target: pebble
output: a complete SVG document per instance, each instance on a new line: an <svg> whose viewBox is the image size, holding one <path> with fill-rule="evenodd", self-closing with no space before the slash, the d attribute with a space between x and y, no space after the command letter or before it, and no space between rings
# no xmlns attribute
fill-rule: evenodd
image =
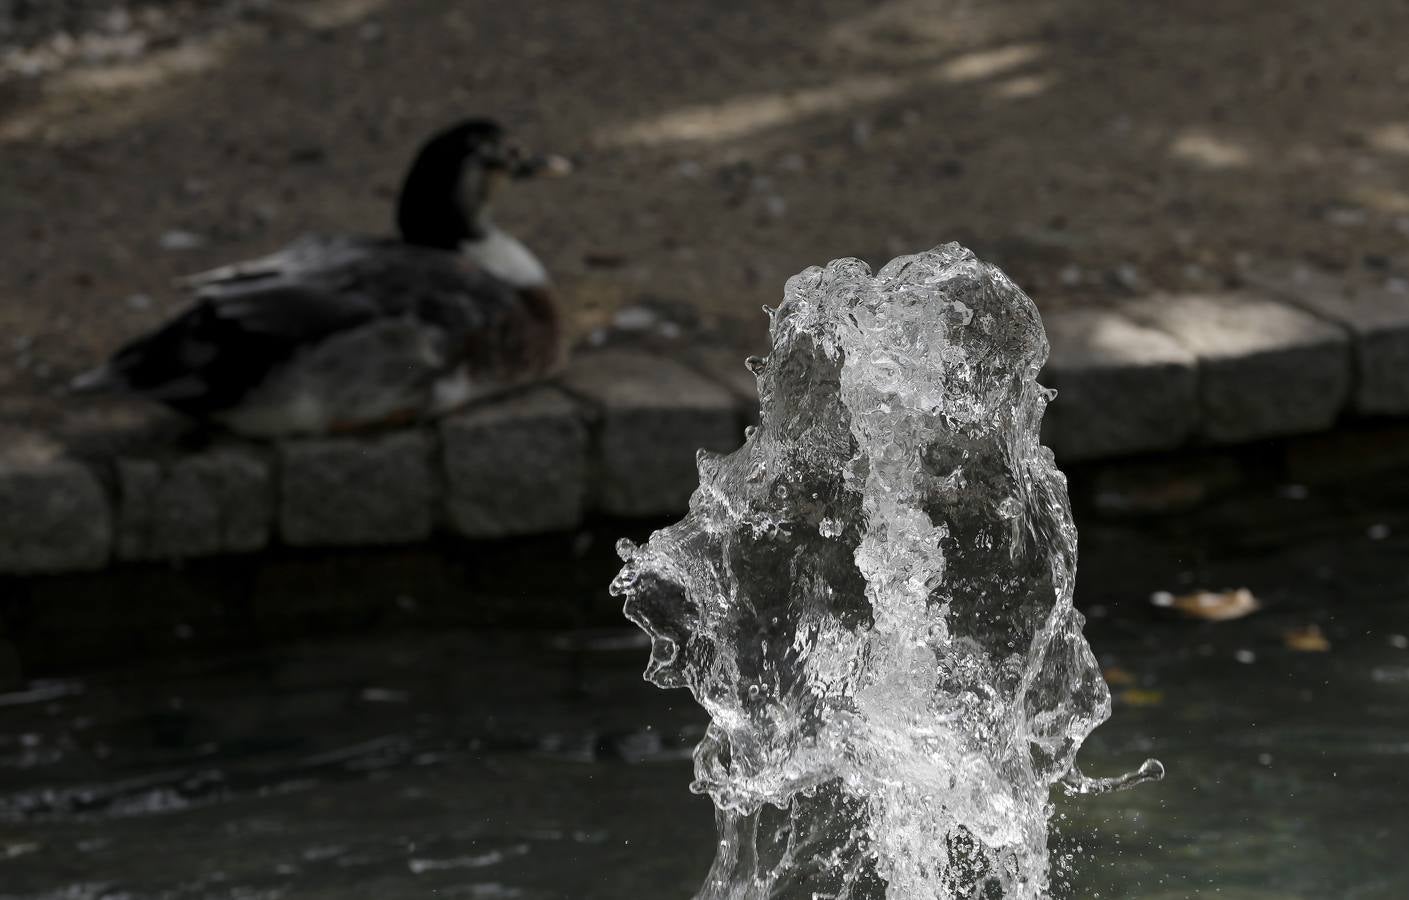
<svg viewBox="0 0 1409 900"><path fill-rule="evenodd" d="M655 312L647 308L638 306L620 308L613 317L613 325L618 329L624 331L644 331L653 328L658 323L659 318Z"/></svg>
<svg viewBox="0 0 1409 900"><path fill-rule="evenodd" d="M1128 263L1122 263L1115 269L1115 277L1120 284L1128 289L1135 290L1139 289L1144 282L1135 266Z"/></svg>
<svg viewBox="0 0 1409 900"><path fill-rule="evenodd" d="M197 248L205 244L205 237L193 232L181 230L170 230L163 233L159 239L159 244L162 249L174 251L183 251Z"/></svg>
<svg viewBox="0 0 1409 900"><path fill-rule="evenodd" d="M805 171L806 167L806 161L802 154L796 153L790 153L780 159L778 165L778 169L785 172L798 173ZM1406 233L1409 233L1409 228L1406 228Z"/></svg>
<svg viewBox="0 0 1409 900"><path fill-rule="evenodd" d="M1333 207L1325 212L1324 219L1331 225L1344 228L1357 227L1365 224L1367 217L1366 210L1354 207Z"/></svg>
<svg viewBox="0 0 1409 900"><path fill-rule="evenodd" d="M868 120L862 119L853 121L850 131L850 137L853 144L858 147L864 147L870 143L873 133L873 126Z"/></svg>
<svg viewBox="0 0 1409 900"><path fill-rule="evenodd" d="M1186 280L1193 282L1202 282L1206 280L1207 272L1203 267L1195 263L1189 263L1184 265L1182 271Z"/></svg>
<svg viewBox="0 0 1409 900"><path fill-rule="evenodd" d="M133 26L132 14L124 7L117 7L107 11L103 23L103 27L110 32L117 33L129 31Z"/></svg>

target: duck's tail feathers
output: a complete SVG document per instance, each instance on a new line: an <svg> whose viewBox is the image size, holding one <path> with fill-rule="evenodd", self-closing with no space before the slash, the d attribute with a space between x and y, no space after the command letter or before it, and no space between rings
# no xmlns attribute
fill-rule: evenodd
<svg viewBox="0 0 1409 900"><path fill-rule="evenodd" d="M267 278L278 272L264 260L256 260L251 262L226 265L173 279L174 286L189 290L196 290L214 284L245 281Z"/></svg>
<svg viewBox="0 0 1409 900"><path fill-rule="evenodd" d="M68 385L68 392L74 394L85 394L105 392L120 390L126 386L123 380L115 374L110 365L105 364L80 374L73 378Z"/></svg>
<svg viewBox="0 0 1409 900"><path fill-rule="evenodd" d="M221 266L175 279L175 286L188 290L198 291L208 287L247 283L287 277L292 273L312 271L377 242L369 239L350 238L345 236L330 237L308 233L285 247L264 256Z"/></svg>

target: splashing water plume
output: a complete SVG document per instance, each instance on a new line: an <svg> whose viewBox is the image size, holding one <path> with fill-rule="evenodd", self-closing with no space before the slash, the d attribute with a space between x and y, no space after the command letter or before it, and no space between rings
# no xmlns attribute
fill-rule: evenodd
<svg viewBox="0 0 1409 900"><path fill-rule="evenodd" d="M848 258L794 275L771 321L772 353L747 361L758 377L763 422L732 455L699 454L700 483L683 521L655 533L646 545L618 544L625 565L611 587L653 641L646 677L660 687L688 687L713 720L695 753L695 790L713 797L721 842L698 900L916 900L934 898L1038 898L1046 896L1050 787L1060 781L1071 793L1095 793L1161 777L1157 761L1116 779L1088 779L1074 765L1083 738L1110 713L1109 694L1071 602L1077 546L1064 479L1037 434L1050 394L1035 381L1048 349L1037 308L1004 274L955 243L893 260L874 277L865 264Z"/></svg>

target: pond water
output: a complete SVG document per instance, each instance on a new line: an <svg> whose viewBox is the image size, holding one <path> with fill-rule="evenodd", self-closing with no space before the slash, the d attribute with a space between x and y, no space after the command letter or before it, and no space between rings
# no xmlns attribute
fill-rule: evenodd
<svg viewBox="0 0 1409 900"><path fill-rule="evenodd" d="M69 659L0 695L0 899L85 900L89 898L602 898L686 898L696 889L712 856L714 831L709 801L688 793L690 747L702 732L703 717L687 695L657 690L640 680L647 646L633 627L472 627L448 618L418 625L408 620L301 640L292 634L219 650L205 646L117 664ZM1399 900L1409 880L1409 479L1333 489L1266 488L1191 514L1141 523L1084 520L1078 599L1116 700L1114 716L1089 739L1080 759L1089 774L1122 772L1155 755L1170 768L1164 782L1104 797L1058 801L1057 855L1075 860L1058 876L1059 897ZM1264 609L1236 621L1206 622L1171 617L1148 602L1151 592L1244 586L1258 594ZM578 560L555 560L563 605L579 605L583 569L611 571L609 541L600 540ZM1330 647L1316 651L1289 646L1287 633L1316 624ZM321 585L331 595L359 589L350 578Z"/></svg>

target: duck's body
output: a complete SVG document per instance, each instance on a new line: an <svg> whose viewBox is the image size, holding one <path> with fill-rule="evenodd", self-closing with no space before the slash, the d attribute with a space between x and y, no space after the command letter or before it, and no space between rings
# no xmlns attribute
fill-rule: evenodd
<svg viewBox="0 0 1409 900"><path fill-rule="evenodd" d="M545 270L527 248L490 224L482 209L488 180L483 168L464 164L462 125L424 147L403 191L400 212L402 239L308 236L269 256L195 276L185 282L195 292L193 305L161 328L128 344L105 366L78 379L78 387L120 387L238 433L258 437L351 431L424 419L550 374L562 358L558 317ZM436 146L455 149L436 164Z"/></svg>

